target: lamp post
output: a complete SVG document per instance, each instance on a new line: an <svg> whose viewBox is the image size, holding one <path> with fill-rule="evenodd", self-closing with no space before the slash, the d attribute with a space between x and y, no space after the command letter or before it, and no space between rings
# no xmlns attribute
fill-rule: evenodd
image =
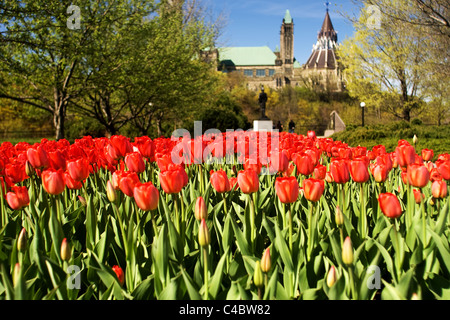
<svg viewBox="0 0 450 320"><path fill-rule="evenodd" d="M364 127L364 110L366 105L365 102L361 102L360 105L362 112L362 127Z"/></svg>

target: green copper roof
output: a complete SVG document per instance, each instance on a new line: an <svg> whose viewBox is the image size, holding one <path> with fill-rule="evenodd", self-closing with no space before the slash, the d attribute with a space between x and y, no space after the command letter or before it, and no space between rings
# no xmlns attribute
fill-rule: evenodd
<svg viewBox="0 0 450 320"><path fill-rule="evenodd" d="M226 65L245 66L274 66L275 64L276 56L270 48L266 46L260 47L226 47L218 49L219 53L219 59L221 63Z"/></svg>
<svg viewBox="0 0 450 320"><path fill-rule="evenodd" d="M286 10L285 16L284 18L284 22L287 23L292 23L292 18L290 14L289 10Z"/></svg>

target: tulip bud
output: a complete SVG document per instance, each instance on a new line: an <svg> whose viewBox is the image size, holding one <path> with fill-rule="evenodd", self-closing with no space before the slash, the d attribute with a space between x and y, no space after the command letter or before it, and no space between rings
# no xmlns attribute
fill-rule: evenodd
<svg viewBox="0 0 450 320"><path fill-rule="evenodd" d="M429 201L430 205L433 206L435 205L436 201L437 200L433 197L431 197Z"/></svg>
<svg viewBox="0 0 450 320"><path fill-rule="evenodd" d="M111 202L115 202L117 198L116 192L110 180L107 181L106 191L108 199Z"/></svg>
<svg viewBox="0 0 450 320"><path fill-rule="evenodd" d="M117 276L119 282L121 286L123 286L125 279L124 273L122 268L117 265L114 265L112 268L112 269L115 273Z"/></svg>
<svg viewBox="0 0 450 320"><path fill-rule="evenodd" d="M420 300L420 299L417 293L413 293L411 297L411 300Z"/></svg>
<svg viewBox="0 0 450 320"><path fill-rule="evenodd" d="M199 244L202 247L207 247L210 243L210 235L209 230L206 223L205 219L202 219L200 225L198 238Z"/></svg>
<svg viewBox="0 0 450 320"><path fill-rule="evenodd" d="M418 140L418 138L414 133L413 139L413 143L416 144L417 144Z"/></svg>
<svg viewBox="0 0 450 320"><path fill-rule="evenodd" d="M336 271L334 266L331 266L328 272L328 273L326 281L328 287L330 288L335 284L337 279L336 275Z"/></svg>
<svg viewBox="0 0 450 320"><path fill-rule="evenodd" d="M18 251L23 252L26 250L27 246L27 242L28 242L26 230L27 229L23 228L22 229L18 237L17 243L17 247Z"/></svg>
<svg viewBox="0 0 450 320"><path fill-rule="evenodd" d="M69 261L71 257L71 247L67 240L67 238L64 238L61 245L60 255L62 260L65 261Z"/></svg>
<svg viewBox="0 0 450 320"><path fill-rule="evenodd" d="M86 206L87 204L86 200L83 196L79 195L78 194L78 198L80 202L83 206Z"/></svg>
<svg viewBox="0 0 450 320"><path fill-rule="evenodd" d="M342 250L342 260L345 265L350 266L353 264L353 249L351 240L349 236L348 235L344 241L344 242Z"/></svg>
<svg viewBox="0 0 450 320"><path fill-rule="evenodd" d="M15 265L13 272L13 285L15 288L18 283L21 275L21 268L20 263L17 262Z"/></svg>
<svg viewBox="0 0 450 320"><path fill-rule="evenodd" d="M199 221L201 221L203 219L207 219L208 214L205 202L203 198L204 197L199 196L196 201L195 206L194 212L195 218Z"/></svg>
<svg viewBox="0 0 450 320"><path fill-rule="evenodd" d="M260 288L264 285L264 281L262 272L261 268L260 261L258 260L255 267L253 279L256 287Z"/></svg>
<svg viewBox="0 0 450 320"><path fill-rule="evenodd" d="M344 217L342 212L339 206L336 206L335 222L337 226L342 226L344 223Z"/></svg>
<svg viewBox="0 0 450 320"><path fill-rule="evenodd" d="M25 171L27 176L31 177L35 173L35 169L34 168L28 160L26 160L25 165Z"/></svg>
<svg viewBox="0 0 450 320"><path fill-rule="evenodd" d="M261 270L265 273L269 272L271 268L271 261L270 250L268 247L264 252L261 261Z"/></svg>

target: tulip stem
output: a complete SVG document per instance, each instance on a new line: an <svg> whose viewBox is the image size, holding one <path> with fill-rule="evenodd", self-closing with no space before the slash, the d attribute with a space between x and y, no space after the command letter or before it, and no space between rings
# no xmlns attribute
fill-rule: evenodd
<svg viewBox="0 0 450 320"><path fill-rule="evenodd" d="M397 281L400 279L401 275L401 270L402 264L400 252L399 241L398 236L399 238L397 227L397 221L395 218L392 224L394 235L394 240L396 244L396 257Z"/></svg>
<svg viewBox="0 0 450 320"><path fill-rule="evenodd" d="M314 202L312 202L309 204L308 223L308 228L309 234L308 238L307 261L310 261L312 249L313 241L313 235L314 237L313 228L313 220L312 218L313 214Z"/></svg>
<svg viewBox="0 0 450 320"><path fill-rule="evenodd" d="M227 205L226 202L226 198L225 193L222 193L223 201L223 205L225 217L228 215Z"/></svg>
<svg viewBox="0 0 450 320"><path fill-rule="evenodd" d="M255 250L255 240L256 236L255 227L255 209L253 201L252 196L251 194L248 194L249 205L250 207L250 224L251 232L250 237L253 253Z"/></svg>
<svg viewBox="0 0 450 320"><path fill-rule="evenodd" d="M367 231L366 228L367 220L365 207L364 192L364 188L363 183L360 183L360 199L361 203L360 214L360 218L359 216L361 227L361 231L360 229L362 239L365 239L367 235L366 232Z"/></svg>
<svg viewBox="0 0 450 320"><path fill-rule="evenodd" d="M208 250L207 246L205 247L203 247L204 268L204 278L205 292L204 299L207 300L209 295L208 290L208 254L207 250Z"/></svg>
<svg viewBox="0 0 450 320"><path fill-rule="evenodd" d="M154 232L154 236L157 237L158 233L157 228L155 217L155 210L152 210L151 212L151 216L152 224Z"/></svg>
<svg viewBox="0 0 450 320"><path fill-rule="evenodd" d="M6 226L8 220L5 207L4 200L4 195L6 194L4 191L3 184L3 180L0 180L0 200L1 212L2 226ZM6 186L6 181L5 183L5 188Z"/></svg>
<svg viewBox="0 0 450 320"><path fill-rule="evenodd" d="M198 165L199 171L200 187L200 193L202 196L204 191L203 188L204 190L203 183L203 176L202 165Z"/></svg>
<svg viewBox="0 0 450 320"><path fill-rule="evenodd" d="M354 300L358 300L357 293L355 289L354 281L353 266L349 266L348 271L349 269L349 274L351 290L352 298Z"/></svg>
<svg viewBox="0 0 450 320"><path fill-rule="evenodd" d="M293 239L292 241L293 233L293 226L292 209L292 204L289 204L288 214L289 220L289 248L292 255L292 245Z"/></svg>
<svg viewBox="0 0 450 320"><path fill-rule="evenodd" d="M427 240L426 223L426 214L424 206L424 200L422 200L420 204L422 213L422 222L423 240L423 247L425 248L427 244Z"/></svg>

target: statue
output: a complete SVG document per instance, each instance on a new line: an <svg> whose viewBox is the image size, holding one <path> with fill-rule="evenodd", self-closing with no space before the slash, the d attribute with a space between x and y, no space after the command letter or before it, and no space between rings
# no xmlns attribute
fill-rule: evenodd
<svg viewBox="0 0 450 320"><path fill-rule="evenodd" d="M264 87L261 87L261 92L259 96L259 100L258 100L260 105L261 111L261 119L267 119L266 115L265 114L266 103L268 99L267 95L264 91Z"/></svg>

